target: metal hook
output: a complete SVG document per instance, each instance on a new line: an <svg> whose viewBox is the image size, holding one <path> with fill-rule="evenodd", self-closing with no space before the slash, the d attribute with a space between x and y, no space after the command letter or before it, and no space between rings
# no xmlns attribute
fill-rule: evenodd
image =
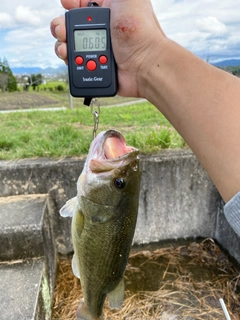
<svg viewBox="0 0 240 320"><path fill-rule="evenodd" d="M93 99L92 100L90 105L91 109L91 113L93 114L94 120L93 139L95 139L97 130L98 130L99 117L100 111L100 102L95 98ZM94 105L96 105L97 109L98 110L94 110Z"/></svg>

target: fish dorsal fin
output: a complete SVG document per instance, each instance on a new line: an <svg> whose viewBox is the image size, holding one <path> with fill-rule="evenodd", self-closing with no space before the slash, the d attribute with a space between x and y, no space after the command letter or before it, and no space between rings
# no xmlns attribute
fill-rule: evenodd
<svg viewBox="0 0 240 320"><path fill-rule="evenodd" d="M60 209L60 215L63 217L73 217L73 216L77 209L78 205L77 200L77 196L67 201L65 205Z"/></svg>
<svg viewBox="0 0 240 320"><path fill-rule="evenodd" d="M122 278L114 290L107 294L109 301L109 305L111 309L117 309L121 308L122 305L124 300L124 278Z"/></svg>
<svg viewBox="0 0 240 320"><path fill-rule="evenodd" d="M80 274L78 265L77 261L77 257L76 254L74 254L72 260L72 270L75 276L80 279Z"/></svg>

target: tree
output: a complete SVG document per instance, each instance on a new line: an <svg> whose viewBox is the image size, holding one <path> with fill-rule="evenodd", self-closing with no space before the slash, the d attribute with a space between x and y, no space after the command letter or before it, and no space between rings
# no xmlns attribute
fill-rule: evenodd
<svg viewBox="0 0 240 320"><path fill-rule="evenodd" d="M8 80L8 75L0 72L0 87L3 92L7 90Z"/></svg>
<svg viewBox="0 0 240 320"><path fill-rule="evenodd" d="M21 78L23 85L23 89L24 91L28 91L28 88L29 90L31 80L29 76L27 75L23 75Z"/></svg>
<svg viewBox="0 0 240 320"><path fill-rule="evenodd" d="M9 75L8 82L8 91L10 92L17 91L17 81L13 74L12 73Z"/></svg>
<svg viewBox="0 0 240 320"><path fill-rule="evenodd" d="M7 90L11 92L13 91L17 91L17 81L13 74L6 58L4 58L2 62L0 59L0 76L1 80L0 81L0 88L3 90L1 91L5 91Z"/></svg>
<svg viewBox="0 0 240 320"><path fill-rule="evenodd" d="M31 87L32 86L34 91L36 90L36 86L37 88L41 83L42 85L42 75L40 74L32 74L30 78Z"/></svg>

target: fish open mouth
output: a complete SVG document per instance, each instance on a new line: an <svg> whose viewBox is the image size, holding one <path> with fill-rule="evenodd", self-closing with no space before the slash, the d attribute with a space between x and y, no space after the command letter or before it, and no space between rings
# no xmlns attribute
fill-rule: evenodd
<svg viewBox="0 0 240 320"><path fill-rule="evenodd" d="M122 135L117 135L119 136L114 135L114 136L107 137L105 141L104 140L103 149L106 159L115 159L120 157L131 152L134 149L131 147L126 145L125 139L124 139Z"/></svg>
<svg viewBox="0 0 240 320"><path fill-rule="evenodd" d="M99 134L96 139L94 146L95 150L93 158L90 160L89 167L92 172L100 172L109 171L113 169L127 164L133 161L138 156L139 150L133 147L126 145L126 141L121 133L115 130L109 130Z"/></svg>

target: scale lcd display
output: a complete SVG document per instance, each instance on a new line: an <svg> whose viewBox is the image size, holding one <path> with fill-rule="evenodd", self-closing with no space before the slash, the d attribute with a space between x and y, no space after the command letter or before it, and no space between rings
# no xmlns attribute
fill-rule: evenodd
<svg viewBox="0 0 240 320"><path fill-rule="evenodd" d="M75 30L74 33L74 37L75 51L79 52L86 51L90 52L99 51L105 51L107 48L107 34L106 29L93 29L91 30Z"/></svg>

